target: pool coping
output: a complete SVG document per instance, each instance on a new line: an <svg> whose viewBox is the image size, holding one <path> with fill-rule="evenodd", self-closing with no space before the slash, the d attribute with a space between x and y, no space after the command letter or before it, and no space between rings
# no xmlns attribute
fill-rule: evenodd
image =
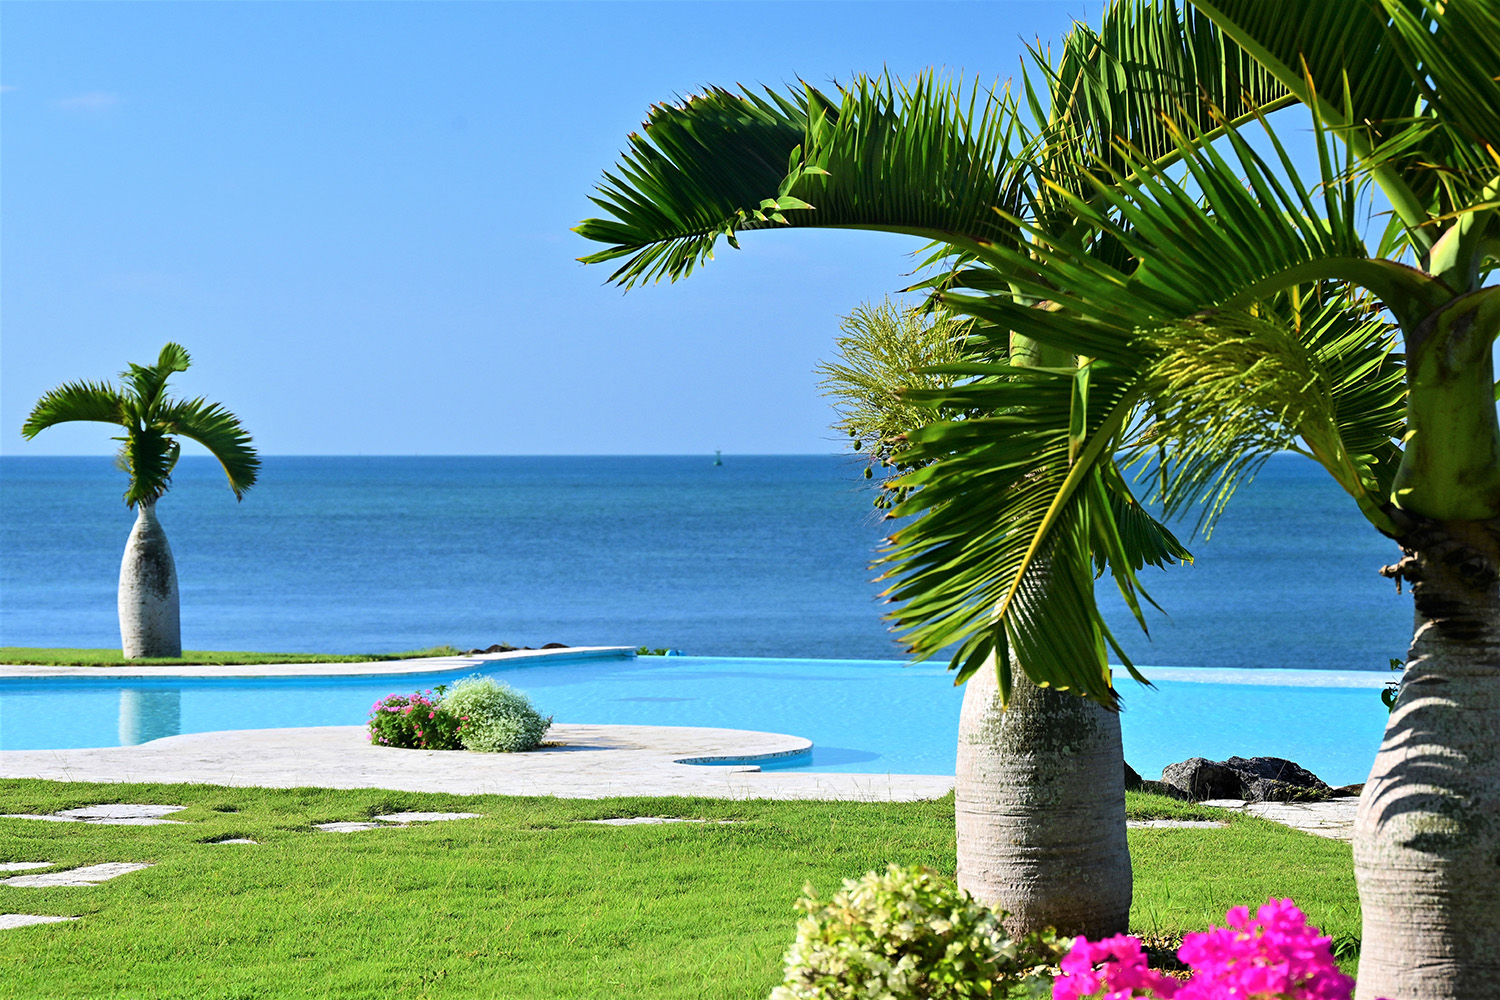
<svg viewBox="0 0 1500 1000"><path fill-rule="evenodd" d="M372 746L363 725L227 731L172 736L133 746L85 749L0 751L0 778L113 783L188 783L243 787L379 788L404 791L579 798L655 796L903 802L940 798L953 790L954 776L763 770L752 762L808 753L813 743L799 736L742 730L684 727L555 724L546 739L556 745L521 754L415 750Z"/></svg>
<svg viewBox="0 0 1500 1000"><path fill-rule="evenodd" d="M107 679L317 677L349 677L439 673L462 670L487 665L523 665L530 661L548 660L553 662L604 659L636 659L635 646L585 646L386 661L369 661L350 663L321 663L157 666L146 665L117 667L87 666L0 665L0 679L26 679L68 677L83 677Z"/></svg>

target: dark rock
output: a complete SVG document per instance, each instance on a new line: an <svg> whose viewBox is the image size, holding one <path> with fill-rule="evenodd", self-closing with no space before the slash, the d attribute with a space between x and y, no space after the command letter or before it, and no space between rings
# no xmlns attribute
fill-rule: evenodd
<svg viewBox="0 0 1500 1000"><path fill-rule="evenodd" d="M1175 797L1196 801L1208 799L1230 799L1241 798L1242 783L1239 775L1224 763L1211 761L1201 757L1194 757L1186 761L1168 765L1162 772L1162 783L1172 790Z"/></svg>
<svg viewBox="0 0 1500 1000"><path fill-rule="evenodd" d="M1328 798L1332 789L1310 771L1289 760L1273 757L1240 758L1231 756L1225 764L1242 775L1245 794L1240 797L1250 801L1316 801Z"/></svg>
<svg viewBox="0 0 1500 1000"><path fill-rule="evenodd" d="M1153 794L1177 798L1182 797L1176 791L1160 781L1147 779L1143 779L1137 791L1143 793Z"/></svg>
<svg viewBox="0 0 1500 1000"><path fill-rule="evenodd" d="M1209 799L1237 799L1254 802L1271 801L1314 801L1327 798L1333 790L1309 771L1286 759L1271 757L1242 758L1236 756L1222 762L1210 761L1200 757L1169 765L1163 770L1162 782L1178 796L1193 801Z"/></svg>
<svg viewBox="0 0 1500 1000"><path fill-rule="evenodd" d="M484 650L485 653L500 653L514 651L516 647L506 644L502 644L496 643Z"/></svg>
<svg viewBox="0 0 1500 1000"><path fill-rule="evenodd" d="M1126 762L1124 764L1124 788L1127 790L1139 790L1143 780L1139 774Z"/></svg>
<svg viewBox="0 0 1500 1000"><path fill-rule="evenodd" d="M1364 783L1357 783L1333 788L1329 796L1335 798L1346 797L1357 797L1361 794L1364 787Z"/></svg>
<svg viewBox="0 0 1500 1000"><path fill-rule="evenodd" d="M541 649L561 649L570 648L568 645L556 642L553 642L542 645Z"/></svg>

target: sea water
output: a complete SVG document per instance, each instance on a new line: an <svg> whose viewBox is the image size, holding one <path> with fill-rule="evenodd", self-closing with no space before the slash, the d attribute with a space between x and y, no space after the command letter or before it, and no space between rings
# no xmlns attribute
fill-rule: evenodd
<svg viewBox="0 0 1500 1000"><path fill-rule="evenodd" d="M890 525L876 516L860 463L847 456L726 456L718 467L711 456L583 457L267 457L260 483L237 505L212 458L184 457L158 510L173 549L180 578L184 646L193 649L338 652L402 650L436 645L628 644L679 649L697 655L896 660L904 654L885 623L874 561ZM1195 564L1141 574L1166 616L1148 610L1149 638L1140 633L1106 577L1098 592L1114 631L1136 663L1166 666L1385 670L1389 659L1403 657L1411 632L1411 605L1376 570L1399 555L1318 466L1295 455L1274 456L1234 500L1210 540L1192 541ZM6 457L0 458L0 645L119 648L115 601L119 559L134 516L120 500L125 478L109 458Z"/></svg>

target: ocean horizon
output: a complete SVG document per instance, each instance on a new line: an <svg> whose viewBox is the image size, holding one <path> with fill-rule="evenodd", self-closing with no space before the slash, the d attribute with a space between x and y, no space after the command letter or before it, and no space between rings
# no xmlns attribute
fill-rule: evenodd
<svg viewBox="0 0 1500 1000"><path fill-rule="evenodd" d="M872 562L891 525L876 516L860 459L845 455L711 456L265 456L261 482L237 505L216 463L207 456L184 457L158 510L178 566L185 648L376 653L438 645L645 645L703 655L902 660L905 654L885 622ZM1192 540L1195 564L1141 574L1166 616L1148 610L1149 637L1143 636L1106 578L1098 591L1113 632L1136 663L1156 666L1381 670L1405 653L1411 634L1411 602L1376 572L1399 555L1318 466L1296 455L1276 455L1236 497L1210 540ZM124 476L109 457L0 456L0 645L118 648L115 596L120 556L135 515L123 505Z"/></svg>

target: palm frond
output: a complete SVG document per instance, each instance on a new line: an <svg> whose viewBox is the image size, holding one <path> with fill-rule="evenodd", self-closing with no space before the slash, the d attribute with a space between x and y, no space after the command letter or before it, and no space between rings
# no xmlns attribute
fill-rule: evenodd
<svg viewBox="0 0 1500 1000"><path fill-rule="evenodd" d="M90 421L124 425L127 420L125 404L120 392L110 384L83 381L65 384L46 393L37 402L23 424L22 433L27 440L34 438L40 431L60 423L75 421Z"/></svg>
<svg viewBox="0 0 1500 1000"><path fill-rule="evenodd" d="M939 421L910 434L906 458L920 467L897 481L913 490L895 514L921 516L895 533L883 558L892 586L887 593L901 607L891 615L918 657L958 643L953 662L962 681L994 655L1004 695L1009 688L1009 651L1034 681L1116 703L1104 650L1113 642L1093 600L1093 558L1096 554L1118 571L1115 580L1134 595L1134 567L1186 556L1171 534L1126 538L1102 485L1115 441L1139 381L1131 371L1103 366L1085 382L1088 400L1083 449L1077 449L1070 433L1080 383L1075 370L1015 367L997 364L957 366L985 377L944 389L908 392L913 402L983 413L963 420ZM1115 647L1127 669L1139 678L1122 651Z"/></svg>
<svg viewBox="0 0 1500 1000"><path fill-rule="evenodd" d="M172 401L159 410L157 424L165 433L187 437L205 446L221 464L236 498L240 499L255 484L261 462L251 443L251 436L243 427L238 418L219 404L198 398L188 401Z"/></svg>
<svg viewBox="0 0 1500 1000"><path fill-rule="evenodd" d="M1009 94L980 91L928 72L909 85L862 76L830 97L810 85L784 96L767 90L765 96L716 88L676 104L654 106L640 133L634 134L615 171L606 173L593 200L609 217L584 220L574 231L609 248L581 258L587 264L625 259L608 280L625 285L683 277L711 258L720 236L736 247L739 232L767 228L870 228L959 243L1014 239L1013 231L992 212L993 206L1012 204L1010 164L1015 118Z"/></svg>
<svg viewBox="0 0 1500 1000"><path fill-rule="evenodd" d="M131 389L136 399L141 418L147 420L163 399L167 381L172 374L188 370L192 361L184 348L169 341L163 348L156 363L150 366L143 366L132 363L120 376Z"/></svg>
<svg viewBox="0 0 1500 1000"><path fill-rule="evenodd" d="M1041 176L1084 198L1093 192L1082 176L1103 166L1120 173L1126 170L1117 150L1122 146L1137 150L1144 159L1166 167L1180 151L1173 123L1189 123L1211 140L1222 129L1295 102L1295 95L1199 11L1159 2L1116 2L1107 6L1098 31L1077 22L1065 38L1055 66L1047 53L1031 47L1031 62L1049 92L1042 146L1031 159ZM1040 87L1028 72L1025 79L1027 96L1041 119ZM1035 192L1044 203L1050 200L1044 187Z"/></svg>
<svg viewBox="0 0 1500 1000"><path fill-rule="evenodd" d="M1302 313L1284 308L1253 312L1224 312L1188 319L1147 335L1161 347L1151 372L1157 417L1135 453L1136 461L1151 462L1158 448L1172 456L1165 473L1163 497L1169 515L1201 502L1200 529L1209 529L1240 482L1252 476L1269 455L1282 450L1302 452L1322 464L1376 526L1395 530L1384 510L1399 461L1405 398L1404 370L1392 354L1397 331L1388 321L1338 299Z"/></svg>
<svg viewBox="0 0 1500 1000"><path fill-rule="evenodd" d="M132 428L122 439L122 445L117 456L117 465L130 476L124 498L128 507L134 507L139 504L154 504L170 489L172 472L180 455L180 444L157 427L149 426L142 428Z"/></svg>

